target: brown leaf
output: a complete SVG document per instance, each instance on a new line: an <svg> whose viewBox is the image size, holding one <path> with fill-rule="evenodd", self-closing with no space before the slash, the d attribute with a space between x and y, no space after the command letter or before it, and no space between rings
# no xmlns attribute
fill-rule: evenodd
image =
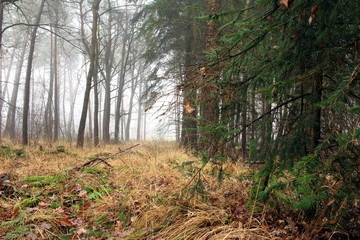
<svg viewBox="0 0 360 240"><path fill-rule="evenodd" d="M289 8L289 0L280 0L280 6L287 8Z"/></svg>
<svg viewBox="0 0 360 240"><path fill-rule="evenodd" d="M206 73L206 67L201 67L199 70L200 74L204 76Z"/></svg>
<svg viewBox="0 0 360 240"><path fill-rule="evenodd" d="M297 40L301 35L301 33L298 29L298 31L294 33L291 37L292 39Z"/></svg>
<svg viewBox="0 0 360 240"><path fill-rule="evenodd" d="M318 8L319 10L319 5L316 5L312 7L311 10L311 16L315 17L317 14Z"/></svg>
<svg viewBox="0 0 360 240"><path fill-rule="evenodd" d="M66 218L62 219L58 219L57 221L63 225L66 226L75 226L75 224L69 219Z"/></svg>
<svg viewBox="0 0 360 240"><path fill-rule="evenodd" d="M40 207L46 208L50 206L50 204L48 203L43 202L39 202L38 205Z"/></svg>
<svg viewBox="0 0 360 240"><path fill-rule="evenodd" d="M121 221L117 221L117 224L115 225L115 229L119 231L123 229L123 222Z"/></svg>
<svg viewBox="0 0 360 240"><path fill-rule="evenodd" d="M88 194L86 190L81 190L77 195L77 196L82 197L86 197Z"/></svg>
<svg viewBox="0 0 360 240"><path fill-rule="evenodd" d="M51 225L48 223L44 222L40 224L41 227L48 230L51 229Z"/></svg>
<svg viewBox="0 0 360 240"><path fill-rule="evenodd" d="M185 111L190 114L196 110L191 106L190 100L186 100L184 107Z"/></svg>
<svg viewBox="0 0 360 240"><path fill-rule="evenodd" d="M81 235L87 233L87 230L85 228L81 227L79 227L78 229L77 227L76 234Z"/></svg>

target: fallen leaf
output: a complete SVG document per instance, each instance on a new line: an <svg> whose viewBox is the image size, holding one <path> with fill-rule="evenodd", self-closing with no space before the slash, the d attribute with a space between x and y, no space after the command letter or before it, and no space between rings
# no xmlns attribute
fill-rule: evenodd
<svg viewBox="0 0 360 240"><path fill-rule="evenodd" d="M75 224L69 219L66 218L62 219L58 219L57 221L63 225L66 226L75 226Z"/></svg>
<svg viewBox="0 0 360 240"><path fill-rule="evenodd" d="M206 67L201 67L199 70L199 72L202 73L200 74L204 76L206 73Z"/></svg>
<svg viewBox="0 0 360 240"><path fill-rule="evenodd" d="M87 230L85 228L81 227L79 227L78 229L77 227L76 234L81 235L87 233Z"/></svg>
<svg viewBox="0 0 360 240"><path fill-rule="evenodd" d="M85 190L81 190L77 195L77 196L82 197L86 197L88 194L89 193Z"/></svg>
<svg viewBox="0 0 360 240"><path fill-rule="evenodd" d="M51 226L49 223L44 222L40 224L41 227L48 230L49 228L50 230Z"/></svg>
<svg viewBox="0 0 360 240"><path fill-rule="evenodd" d="M289 8L289 0L280 0L280 6L282 6L286 8Z"/></svg>
<svg viewBox="0 0 360 240"><path fill-rule="evenodd" d="M119 231L123 229L123 222L121 221L117 221L117 224L115 225L115 229Z"/></svg>
<svg viewBox="0 0 360 240"><path fill-rule="evenodd" d="M195 111L195 110L191 105L190 100L186 100L184 107L185 111L190 114L191 113Z"/></svg>
<svg viewBox="0 0 360 240"><path fill-rule="evenodd" d="M50 206L50 204L48 203L43 202L39 202L38 205L40 207L41 207L45 208Z"/></svg>

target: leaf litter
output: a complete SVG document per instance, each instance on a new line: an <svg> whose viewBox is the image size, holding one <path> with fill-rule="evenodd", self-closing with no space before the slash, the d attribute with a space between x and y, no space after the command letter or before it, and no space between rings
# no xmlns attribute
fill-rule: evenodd
<svg viewBox="0 0 360 240"><path fill-rule="evenodd" d="M229 163L223 169L228 169L227 176L220 184L211 174L211 170L204 169L203 177L206 196L195 195L191 197L185 188L191 178L191 169L186 169L186 162L194 162L190 168L196 167L197 158L174 144L148 142L137 148L107 160L111 166L84 167L74 170L79 164L88 162L89 157L80 158L79 156L94 156L99 148L90 148L83 150L68 148L67 154L60 152L56 155L52 150L47 154L39 153L34 149L28 148L27 168L10 169L12 165L5 166L0 174L0 239L185 239L305 239L306 230L291 218L272 215L270 210L262 208L261 204L247 205L250 195L252 169L244 164L238 163ZM108 152L118 152L117 146L109 146L100 150ZM46 165L41 161L52 157L52 164ZM74 155L68 151L75 151ZM42 167L38 167L42 162Z"/></svg>

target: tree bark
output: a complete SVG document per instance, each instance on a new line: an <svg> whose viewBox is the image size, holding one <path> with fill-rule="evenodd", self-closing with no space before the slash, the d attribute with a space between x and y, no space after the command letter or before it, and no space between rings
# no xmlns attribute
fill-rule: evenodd
<svg viewBox="0 0 360 240"><path fill-rule="evenodd" d="M217 146L218 141L213 134L209 133L209 128L213 128L219 121L219 107L218 90L216 86L217 79L218 77L219 67L217 63L213 65L206 68L203 86L201 92L201 115L203 119L202 126L203 129L201 133L202 148L207 149L210 153ZM218 39L219 35L219 27L217 23L210 18L207 23L206 46L206 51L210 51L210 50L219 45ZM219 4L219 0L207 0L208 13L213 14L219 12L220 5Z"/></svg>
<svg viewBox="0 0 360 240"><path fill-rule="evenodd" d="M196 54L196 45L194 24L191 20L192 15L188 17L189 24L187 28L186 43L185 68L184 82L183 93L183 99L182 122L181 143L184 147L191 148L196 148L197 144L197 126L196 117L197 113L196 98L197 96L194 84L196 80L196 74L195 61L194 61Z"/></svg>
<svg viewBox="0 0 360 240"><path fill-rule="evenodd" d="M2 96L2 79L3 61L3 57L2 40L3 20L4 6L4 4L2 0L0 3L0 96ZM0 99L1 103L0 114L0 141L1 143L2 135L2 111L3 99Z"/></svg>
<svg viewBox="0 0 360 240"><path fill-rule="evenodd" d="M39 9L31 35L30 47L26 74L25 82L24 97L23 113L22 132L22 144L24 145L28 145L29 143L28 132L28 117L29 113L30 95L30 86L32 69L33 55L34 55L36 36L37 32L39 23L40 23L41 17L45 3L46 0L42 0Z"/></svg>

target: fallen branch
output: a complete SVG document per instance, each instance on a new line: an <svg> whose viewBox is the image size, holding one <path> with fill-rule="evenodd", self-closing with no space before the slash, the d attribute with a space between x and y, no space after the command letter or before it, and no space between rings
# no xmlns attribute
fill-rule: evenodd
<svg viewBox="0 0 360 240"><path fill-rule="evenodd" d="M93 165L96 166L101 163L103 163L109 167L112 168L114 168L106 161L116 156L133 148L140 145L141 144L137 144L130 147L123 150L122 151L119 147L119 152L116 153L108 157L104 158L98 158L92 159L89 161L83 164L82 166L74 168L74 170L78 171L84 168L85 167ZM122 159L121 161L126 165L127 165Z"/></svg>

